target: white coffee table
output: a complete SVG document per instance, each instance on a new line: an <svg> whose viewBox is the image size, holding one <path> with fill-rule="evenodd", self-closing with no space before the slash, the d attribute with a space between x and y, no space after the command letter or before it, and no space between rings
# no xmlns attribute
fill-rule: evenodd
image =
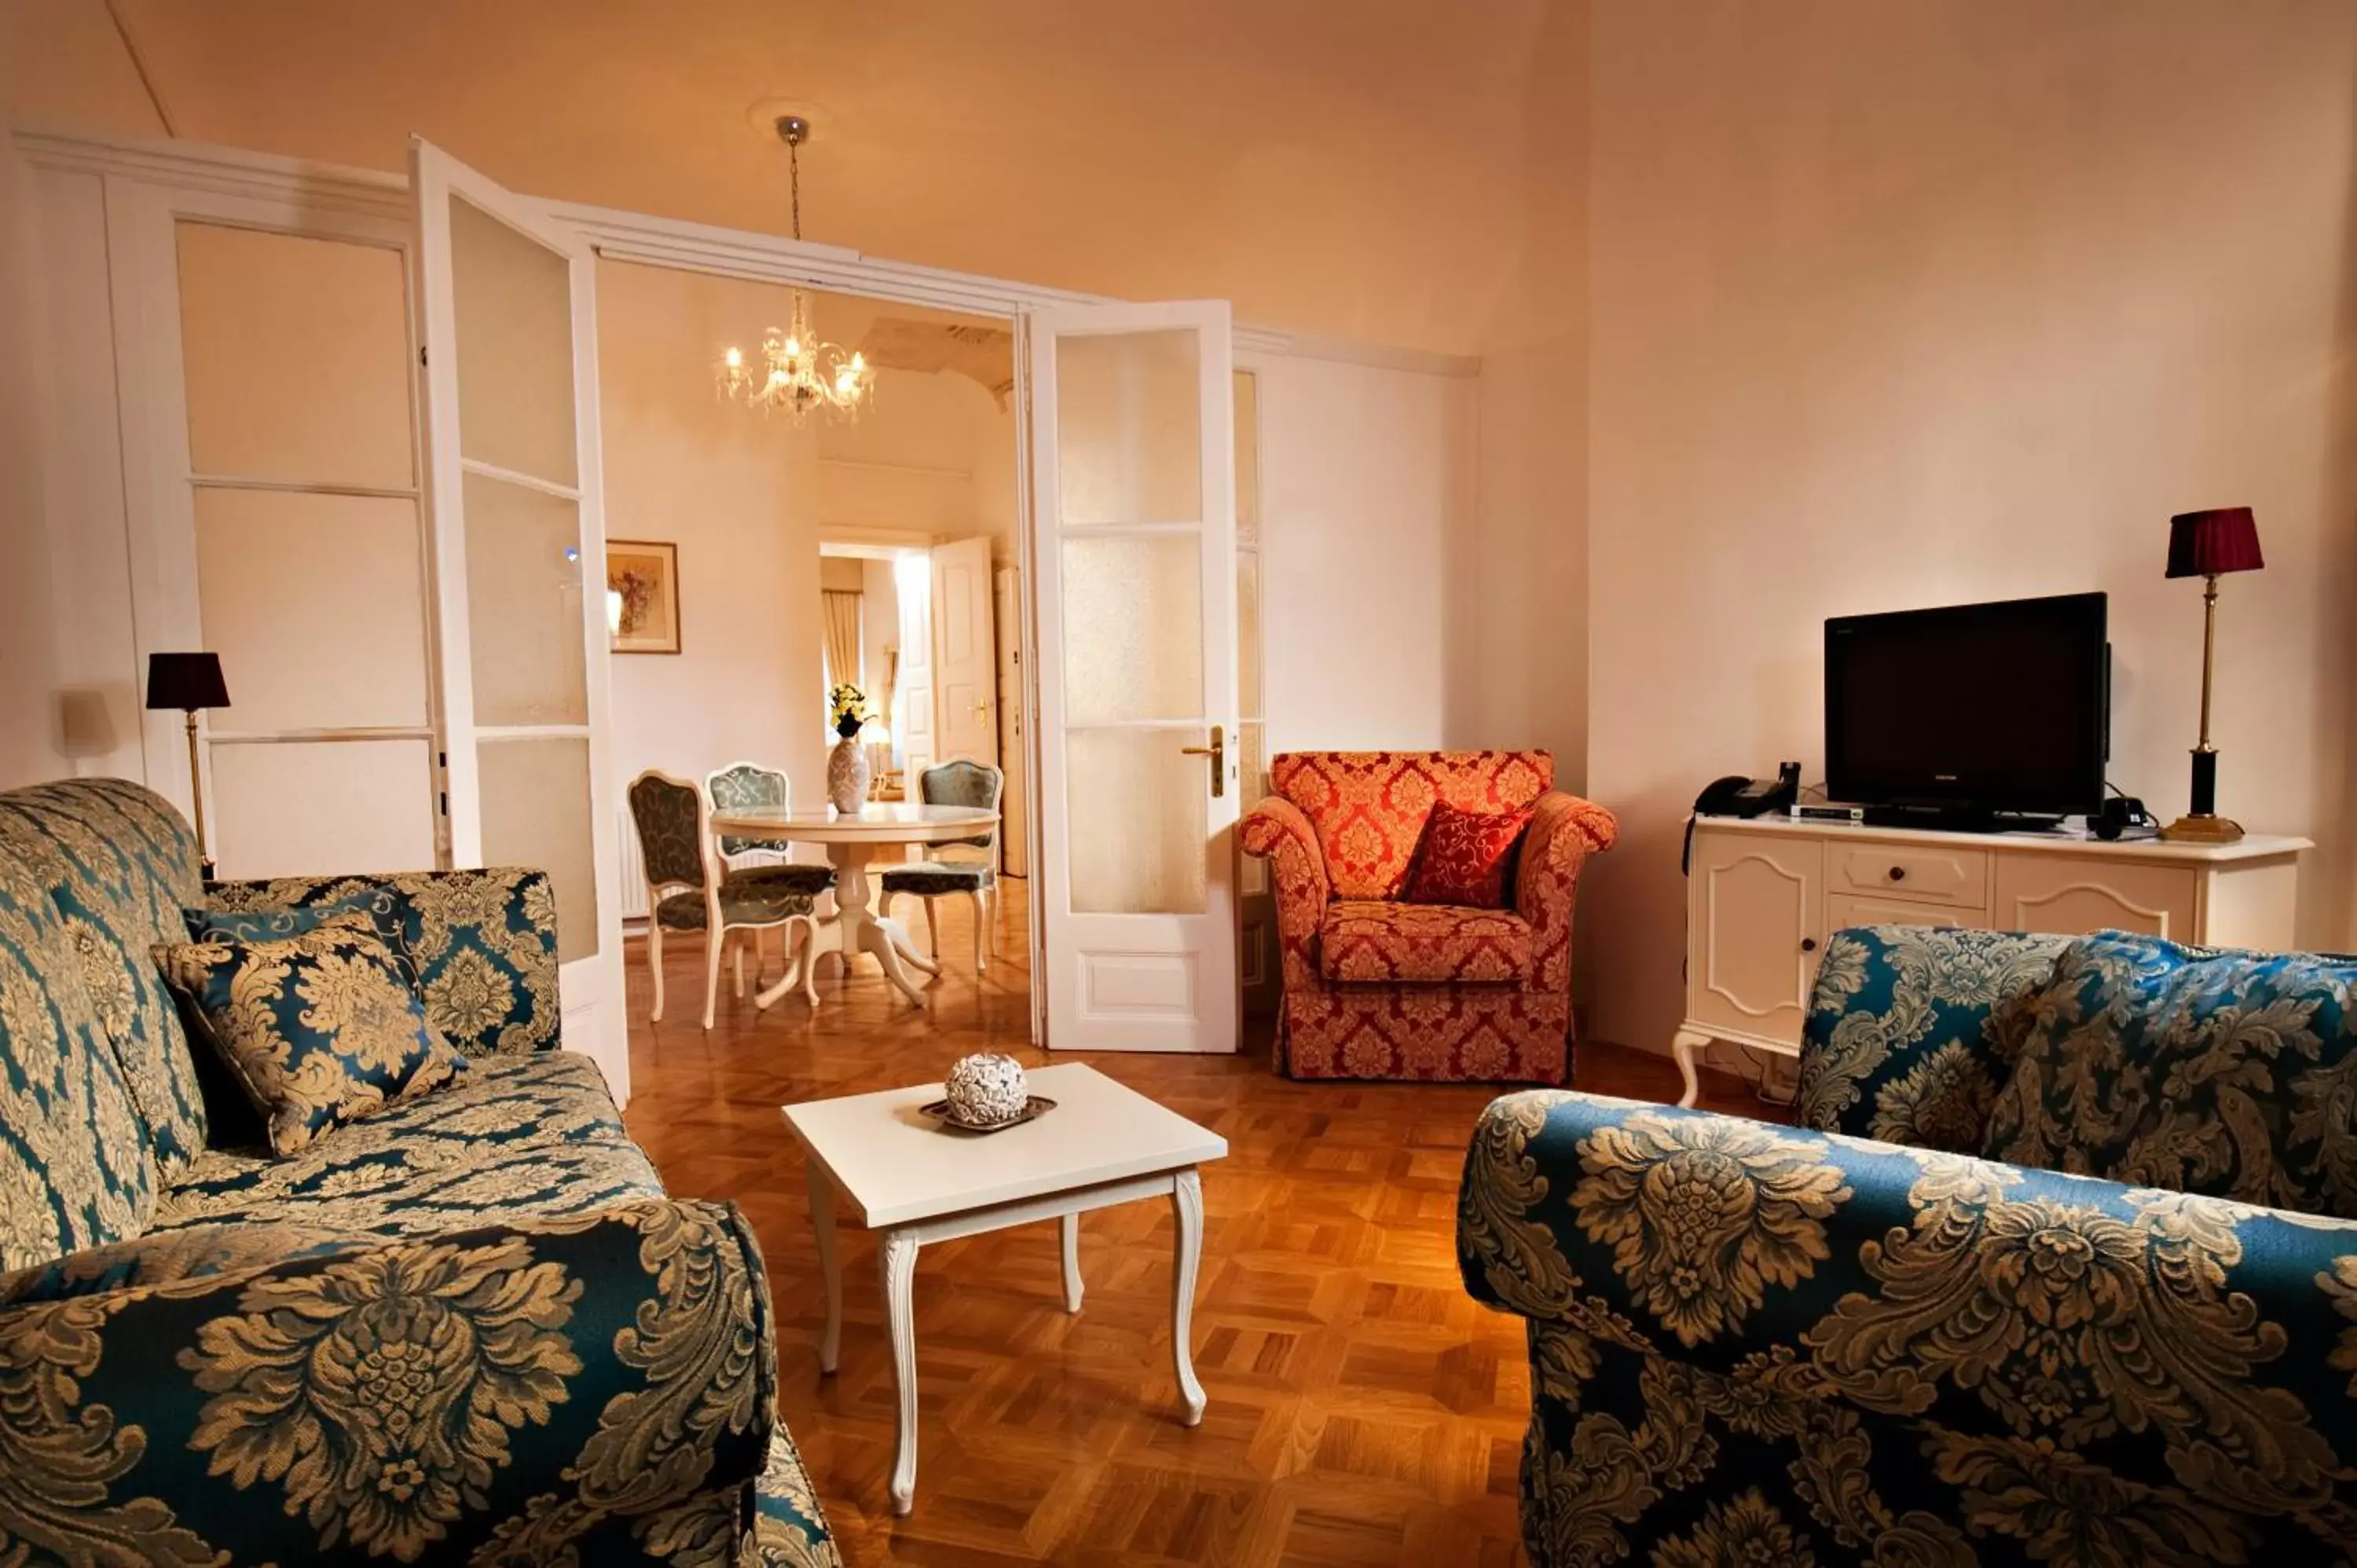
<svg viewBox="0 0 2357 1568"><path fill-rule="evenodd" d="M912 1313L913 1272L920 1245L1060 1216L1065 1307L1075 1314L1082 1304L1075 1216L1089 1209L1150 1197L1170 1197L1176 1223L1172 1311L1174 1362L1188 1426L1200 1423L1206 1400L1191 1364L1191 1308L1200 1264L1202 1222L1199 1165L1226 1155L1226 1140L1082 1064L1067 1062L1029 1071L1031 1091L1057 1101L1057 1109L1030 1122L986 1136L942 1130L918 1109L942 1097L942 1085L931 1084L783 1106L784 1121L807 1151L811 1206L828 1305L819 1364L825 1374L836 1369L842 1318L842 1280L834 1237L838 1195L863 1226L880 1232L879 1260L898 1397L898 1436L890 1491L896 1514L910 1511L917 1460L917 1386Z"/></svg>

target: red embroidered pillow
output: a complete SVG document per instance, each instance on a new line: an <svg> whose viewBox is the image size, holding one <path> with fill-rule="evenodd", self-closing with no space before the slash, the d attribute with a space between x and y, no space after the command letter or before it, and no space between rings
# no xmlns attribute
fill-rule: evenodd
<svg viewBox="0 0 2357 1568"><path fill-rule="evenodd" d="M1534 813L1534 807L1502 812L1469 812L1444 803L1435 803L1427 819L1404 895L1405 902L1491 908L1505 908L1509 879L1519 843Z"/></svg>

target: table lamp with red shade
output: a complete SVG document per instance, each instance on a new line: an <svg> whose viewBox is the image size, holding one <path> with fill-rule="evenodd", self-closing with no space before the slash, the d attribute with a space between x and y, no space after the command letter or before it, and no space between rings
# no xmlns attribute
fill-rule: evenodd
<svg viewBox="0 0 2357 1568"><path fill-rule="evenodd" d="M2171 519L2167 577L2204 577L2205 621L2199 743L2192 752L2190 811L2162 831L2163 839L2223 844L2240 840L2244 832L2238 823L2215 814L2217 753L2210 736L2217 581L2221 575L2263 568L2264 564L2253 510L2244 507L2209 510L2177 515Z"/></svg>

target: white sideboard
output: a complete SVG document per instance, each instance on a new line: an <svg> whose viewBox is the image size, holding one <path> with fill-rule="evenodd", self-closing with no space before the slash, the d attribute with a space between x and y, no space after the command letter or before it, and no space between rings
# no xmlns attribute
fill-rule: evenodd
<svg viewBox="0 0 2357 1568"><path fill-rule="evenodd" d="M2292 946L2298 854L2311 845L2308 839L2255 835L2224 846L2143 840L2105 843L2047 833L1963 833L1789 820L1704 817L1695 822L1689 876L1685 1018L1672 1045L1684 1079L1683 1106L1696 1097L1695 1054L1717 1039L1796 1058L1821 949L1828 933L1852 925L1899 924L2077 934L2109 929L2141 931L2191 943L2278 950Z"/></svg>

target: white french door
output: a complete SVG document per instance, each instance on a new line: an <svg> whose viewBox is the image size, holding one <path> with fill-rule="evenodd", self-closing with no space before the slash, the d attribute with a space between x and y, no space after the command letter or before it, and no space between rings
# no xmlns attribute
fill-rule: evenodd
<svg viewBox="0 0 2357 1568"><path fill-rule="evenodd" d="M977 537L935 546L931 554L933 642L932 680L938 755L943 758L963 757L996 765L999 759L995 703L996 679L996 603L988 538Z"/></svg>
<svg viewBox="0 0 2357 1568"><path fill-rule="evenodd" d="M1239 1017L1233 834L1238 814L1238 693L1231 318L1226 302L1044 308L1028 317L1039 675L1040 876L1034 886L1045 935L1045 1043L1051 1048L1233 1052Z"/></svg>
<svg viewBox="0 0 2357 1568"><path fill-rule="evenodd" d="M544 219L538 207L415 138L411 158L425 351L426 456L435 546L436 624L450 853L453 865L528 865L549 872L556 905L565 1046L597 1058L619 1098L628 1098L617 815L610 793L608 685L592 255L578 235Z"/></svg>

